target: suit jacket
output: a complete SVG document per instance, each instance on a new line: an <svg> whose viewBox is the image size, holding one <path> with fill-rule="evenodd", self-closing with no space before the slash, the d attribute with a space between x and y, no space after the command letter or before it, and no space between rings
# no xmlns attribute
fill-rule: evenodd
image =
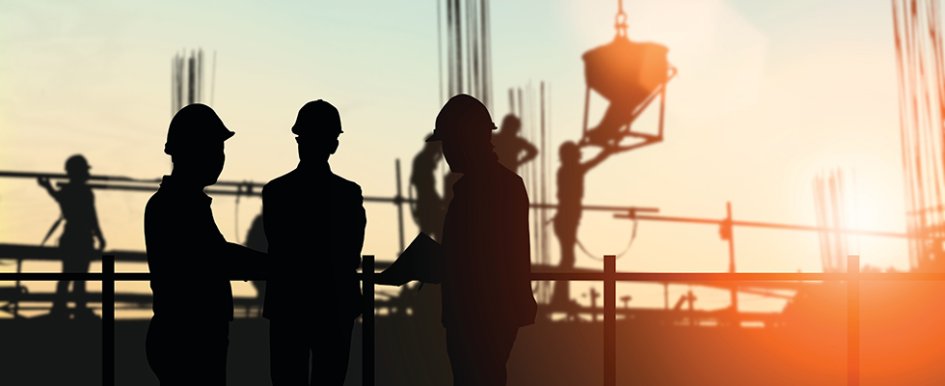
<svg viewBox="0 0 945 386"><path fill-rule="evenodd" d="M479 169L465 173L453 186L454 195L446 214L443 237L444 265L442 288L443 322L447 328L461 325L502 326L521 326L534 323L537 306L532 293L530 281L530 255L527 193L520 177L493 160Z"/></svg>
<svg viewBox="0 0 945 386"><path fill-rule="evenodd" d="M269 243L270 275L267 283L263 315L270 319L282 318L300 320L323 319L327 314L352 319L360 313L361 295L359 282L356 271L360 263L366 219L360 186L333 174L326 164L324 168L299 168L268 183L263 190L263 217L265 233Z"/></svg>
<svg viewBox="0 0 945 386"><path fill-rule="evenodd" d="M167 320L180 319L196 323L233 320L233 301L229 278L242 274L264 271L260 265L263 255L226 241L215 223L211 210L211 199L198 188L181 186L172 176L165 176L158 191L149 199L145 211L145 241L153 295L153 313Z"/></svg>

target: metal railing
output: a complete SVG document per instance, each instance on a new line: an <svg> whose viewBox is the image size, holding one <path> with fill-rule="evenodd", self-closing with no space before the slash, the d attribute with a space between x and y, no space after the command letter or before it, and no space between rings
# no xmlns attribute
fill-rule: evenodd
<svg viewBox="0 0 945 386"><path fill-rule="evenodd" d="M604 286L603 364L604 386L616 386L616 282L709 283L734 283L805 281L829 282L834 281L844 281L847 285L847 385L859 385L859 311L860 307L859 286L860 281L945 281L945 273L859 273L859 256L850 256L848 263L849 271L845 273L696 273L646 272L616 272L616 256L608 255L604 257L604 270L600 272L535 272L531 274L531 281L589 281L602 282ZM115 272L115 258L111 255L102 256L102 273L54 273L46 272L0 273L0 281L39 281L72 280L97 281L102 282L102 373L103 385L115 385L115 281L148 281L151 274L140 272ZM375 343L374 256L366 254L363 258L361 278L363 285L362 342L362 380L364 385L375 385ZM259 276L249 279L264 279Z"/></svg>

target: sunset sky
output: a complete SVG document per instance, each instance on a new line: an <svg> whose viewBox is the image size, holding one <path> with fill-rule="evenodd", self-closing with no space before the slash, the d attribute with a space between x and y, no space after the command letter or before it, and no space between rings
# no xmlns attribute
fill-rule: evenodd
<svg viewBox="0 0 945 386"><path fill-rule="evenodd" d="M170 114L170 58L185 49L201 48L218 56L212 105L236 135L226 143L227 163L221 179L267 181L292 169L297 161L291 127L298 109L308 100L323 98L340 108L344 129L338 154L331 160L334 172L360 183L367 196L393 196L395 158L408 165L432 126L441 103L438 83L436 1L401 0L364 2L138 1L1 1L0 17L0 170L60 172L67 156L81 152L91 161L93 173L153 178L169 172L170 160L162 151ZM897 92L890 4L884 0L782 1L729 0L625 0L631 38L665 44L680 75L668 87L666 142L611 158L588 176L585 204L654 206L664 215L722 218L729 200L738 219L805 224L815 224L812 182L817 175L838 167L855 179L850 205L855 228L904 232L903 174L899 148ZM506 89L546 82L550 88L551 168L557 168L557 144L579 138L584 88L581 53L611 40L616 1L491 1L495 121L507 113ZM714 227L642 222L632 251L617 263L621 271L726 271L727 248ZM819 271L821 266L815 233L736 229L737 263L739 271ZM0 184L0 242L39 243L59 209L32 180L1 179ZM143 250L142 216L147 193L96 192L103 229L112 248ZM627 242L631 223L600 213L586 214L578 237L596 254L617 253ZM394 206L368 203L368 228L364 253L390 260L398 248ZM241 199L237 225L235 200L219 196L213 203L218 224L228 240L242 239L259 206L259 199ZM865 264L908 269L907 245L900 240L861 238L853 241ZM598 267L598 261L579 258L579 266Z"/></svg>

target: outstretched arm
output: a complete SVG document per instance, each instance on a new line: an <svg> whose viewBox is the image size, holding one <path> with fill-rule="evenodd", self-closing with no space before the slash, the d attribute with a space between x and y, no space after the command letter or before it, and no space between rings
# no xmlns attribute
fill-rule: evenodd
<svg viewBox="0 0 945 386"><path fill-rule="evenodd" d="M248 276L263 275L267 274L267 254L260 252L238 244L227 242L223 248L222 255L226 257L226 263L229 264L229 271L230 277L242 277L245 281Z"/></svg>
<svg viewBox="0 0 945 386"><path fill-rule="evenodd" d="M59 200L59 192L53 188L48 177L37 177L37 183L46 190L48 194L58 202Z"/></svg>
<svg viewBox="0 0 945 386"><path fill-rule="evenodd" d="M586 172L595 167L599 164L605 160L614 153L613 149L609 147L605 147L604 149L593 158L585 163L581 165L584 172Z"/></svg>

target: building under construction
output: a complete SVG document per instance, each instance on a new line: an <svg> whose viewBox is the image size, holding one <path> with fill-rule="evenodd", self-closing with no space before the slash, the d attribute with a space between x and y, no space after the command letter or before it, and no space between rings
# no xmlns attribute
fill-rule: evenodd
<svg viewBox="0 0 945 386"><path fill-rule="evenodd" d="M937 1L892 0L900 101L902 153L908 211L905 233L852 229L847 221L848 175L836 170L814 178L816 225L744 220L733 215L733 203L720 203L717 218L665 214L653 207L578 203L582 212L606 213L631 230L626 248L597 255L578 240L571 248L601 260L597 269L582 269L552 253L557 237L549 230L562 202L551 197L557 144L550 134L553 118L548 108L552 85L538 81L507 89L507 112L521 120L521 137L538 148L538 156L518 168L530 195L533 291L540 307L537 324L521 331L508 366L509 385L859 385L945 384L945 371L938 364L945 359L945 313L934 306L945 291L945 249L945 122L945 66L939 9ZM14 266L0 277L11 284L0 289L0 333L5 348L0 355L0 379L11 379L8 384L90 384L157 385L145 357L144 344L152 302L148 292L123 290L123 284L149 281L149 273L117 270L114 265L147 262L144 250L104 250L100 273L26 272L24 263L63 260L57 247L26 244L0 244L0 257ZM676 69L668 62L665 46L634 41L628 33L623 1L618 1L615 40L585 52L583 127L568 141L605 162L604 152L625 153L645 148L656 151L673 127L663 119ZM438 285L413 283L396 289L374 284L374 275L392 262L366 255L362 267L363 291L370 298L355 331L346 385L445 385L451 380L441 323ZM489 0L437 0L440 99L462 92L478 97L494 112L502 109L493 86ZM718 242L728 251L725 272L617 272L614 261L633 247L638 225L648 223L694 226L718 236ZM740 272L736 265L735 245L747 228L809 233L819 238L823 272ZM228 378L233 385L269 385L267 320L260 318L261 297L246 296L235 299L237 319L231 325ZM213 64L205 67L202 50L174 56L171 68L171 110L213 98ZM44 317L58 295L31 290L31 284L67 279L102 283L83 297L98 317L91 320L61 320ZM859 257L848 246L848 237L907 240L911 272L862 271ZM392 160L395 178L389 194L364 193L365 206L392 206L397 210L398 242L402 253L408 238L405 229L418 202L399 160ZM87 183L93 190L145 195L157 189L160 179L92 174ZM220 181L205 191L212 196L258 199L264 183L249 181ZM617 298L619 284L644 283L661 290L662 307L637 307L630 291ZM69 178L65 174L33 171L0 171L0 183L18 183L44 178L61 185ZM748 311L738 303L744 293L779 300L787 305L777 312ZM699 308L696 287L726 291L728 303L712 309ZM647 127L637 120L646 111L658 114L655 127ZM608 105L602 115L594 117L590 103L604 99ZM437 181L449 181L445 169L437 165Z"/></svg>

